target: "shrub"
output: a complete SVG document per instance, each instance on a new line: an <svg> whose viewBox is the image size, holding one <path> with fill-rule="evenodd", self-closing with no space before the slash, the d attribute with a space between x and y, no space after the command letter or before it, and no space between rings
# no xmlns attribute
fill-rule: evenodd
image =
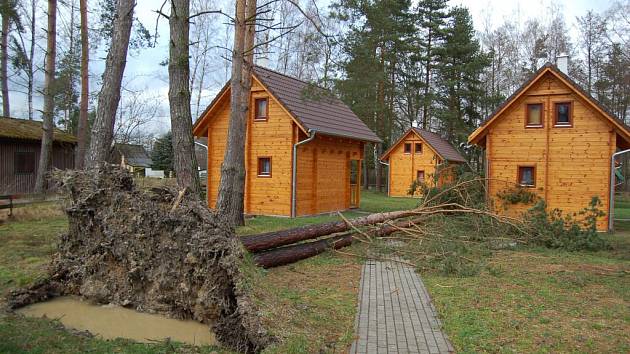
<svg viewBox="0 0 630 354"><path fill-rule="evenodd" d="M498 193L497 194L497 198L503 201L506 208L508 204L512 204L512 205L521 203L524 204L530 204L538 200L538 196L534 193L527 189L520 186L516 186L504 190Z"/></svg>
<svg viewBox="0 0 630 354"><path fill-rule="evenodd" d="M563 215L562 211L558 209L547 211L547 206L544 200L540 201L526 213L525 218L529 231L529 242L537 245L541 245L549 248L564 249L570 251L577 251L584 250L593 251L609 249L611 245L597 233L597 219L606 214L600 209L601 203L598 197L593 197L588 206L576 214L572 215ZM581 220L575 217L581 216Z"/></svg>

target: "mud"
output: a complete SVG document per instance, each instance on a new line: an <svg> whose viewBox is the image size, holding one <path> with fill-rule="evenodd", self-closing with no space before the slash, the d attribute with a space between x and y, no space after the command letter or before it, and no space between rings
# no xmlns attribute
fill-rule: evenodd
<svg viewBox="0 0 630 354"><path fill-rule="evenodd" d="M209 331L207 326L195 321L170 319L160 315L143 313L117 306L105 305L93 305L72 296L64 296L47 301L29 305L18 310L21 314L31 317L45 317L51 319L57 319L67 328L79 331L87 331L91 334L104 339L124 338L146 343L168 339L193 345L212 345L217 343L214 334Z"/></svg>
<svg viewBox="0 0 630 354"><path fill-rule="evenodd" d="M69 233L61 235L57 252L53 257L47 278L31 287L13 292L9 298L9 308L17 308L63 295L76 295L97 304L114 304L143 312L164 314L175 319L190 319L209 325L220 343L235 350L250 353L261 351L271 340L261 326L255 308L246 291L245 279L240 269L243 261L242 249L233 232L216 213L209 210L202 201L187 194L180 199L176 190L161 188L146 190L137 189L130 174L116 167L103 166L89 171L71 171L54 175L59 189L68 195L65 209L69 222Z"/></svg>

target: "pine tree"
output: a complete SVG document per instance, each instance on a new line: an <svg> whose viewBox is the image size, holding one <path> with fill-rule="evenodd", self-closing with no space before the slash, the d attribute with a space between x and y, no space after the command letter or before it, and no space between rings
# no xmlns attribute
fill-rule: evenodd
<svg viewBox="0 0 630 354"><path fill-rule="evenodd" d="M461 7L455 7L452 11L452 17L446 29L444 46L439 50L439 59L436 98L440 105L436 113L440 123L441 129L448 140L455 144L466 141L467 137L481 120L481 114L482 100L484 96L483 85L479 78L490 62L489 57L481 51L479 43L476 38L471 16L467 8Z"/></svg>
<svg viewBox="0 0 630 354"><path fill-rule="evenodd" d="M405 0L391 0L368 2L342 0L332 6L336 12L334 16L348 24L350 28L343 40L343 50L347 60L341 62L340 68L345 77L335 84L342 98L365 123L387 144L391 141L393 125L396 118L395 107L398 95L396 84L401 73L400 68L413 49L406 43L415 36L414 19L410 11L410 2ZM378 189L382 188L381 178L382 174L382 166L377 160L382 150L382 145L377 145L372 152L366 149L366 156L375 156L371 161L367 159L364 166L375 169L376 184ZM364 173L364 189L368 186L369 173Z"/></svg>
<svg viewBox="0 0 630 354"><path fill-rule="evenodd" d="M432 78L434 70L434 65L438 59L438 54L445 35L445 23L449 16L447 9L447 0L423 0L418 3L416 10L418 18L418 25L420 29L420 51L424 69L423 88L422 128L425 129L429 128L431 121L431 104L434 100L432 86Z"/></svg>
<svg viewBox="0 0 630 354"><path fill-rule="evenodd" d="M158 170L164 170L165 175L169 175L170 172L173 171L173 161L174 157L172 141L172 134L169 130L169 132L165 134L156 140L153 146L152 152L151 154L152 164L151 168Z"/></svg>

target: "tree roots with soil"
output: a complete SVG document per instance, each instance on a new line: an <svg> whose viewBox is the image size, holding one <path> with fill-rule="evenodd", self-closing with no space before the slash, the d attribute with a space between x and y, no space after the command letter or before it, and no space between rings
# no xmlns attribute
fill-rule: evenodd
<svg viewBox="0 0 630 354"><path fill-rule="evenodd" d="M60 188L68 194L66 209L69 222L69 232L61 236L57 252L53 257L47 278L31 287L13 292L9 300L9 307L16 308L60 295L77 295L96 303L111 303L147 312L164 314L177 319L191 319L210 325L220 343L240 352L253 353L261 351L271 340L259 323L256 310L246 291L246 280L241 271L244 262L241 245L231 229L201 201L191 195L166 188L156 188L147 191L137 190L129 172L110 166L101 166L93 170L67 172L56 176Z"/></svg>

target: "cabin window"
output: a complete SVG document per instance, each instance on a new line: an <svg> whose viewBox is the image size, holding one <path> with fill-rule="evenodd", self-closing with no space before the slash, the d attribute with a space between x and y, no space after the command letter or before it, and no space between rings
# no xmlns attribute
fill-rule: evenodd
<svg viewBox="0 0 630 354"><path fill-rule="evenodd" d="M421 154L422 152L422 143L415 143L415 153L417 154Z"/></svg>
<svg viewBox="0 0 630 354"><path fill-rule="evenodd" d="M542 127L543 125L542 121L543 109L543 104L528 104L527 107L526 127Z"/></svg>
<svg viewBox="0 0 630 354"><path fill-rule="evenodd" d="M259 177L271 177L271 157L259 157L258 160L258 173L257 173Z"/></svg>
<svg viewBox="0 0 630 354"><path fill-rule="evenodd" d="M535 167L531 166L519 166L518 169L518 183L520 186L527 187L534 187L535 185Z"/></svg>
<svg viewBox="0 0 630 354"><path fill-rule="evenodd" d="M405 143L404 146L404 153L407 154L411 154L411 143Z"/></svg>
<svg viewBox="0 0 630 354"><path fill-rule="evenodd" d="M35 172L35 168L36 164L35 159L35 152L15 152L14 157L14 174L31 174Z"/></svg>
<svg viewBox="0 0 630 354"><path fill-rule="evenodd" d="M424 182L425 178L425 174L423 170L418 170L417 173L417 177L416 175L417 182Z"/></svg>
<svg viewBox="0 0 630 354"><path fill-rule="evenodd" d="M561 103L555 103L555 125L563 127L570 126L572 125L572 106L570 102L565 102Z"/></svg>
<svg viewBox="0 0 630 354"><path fill-rule="evenodd" d="M266 98L258 98L256 99L255 100L255 113L254 120L259 121L266 121L268 118L268 99Z"/></svg>

